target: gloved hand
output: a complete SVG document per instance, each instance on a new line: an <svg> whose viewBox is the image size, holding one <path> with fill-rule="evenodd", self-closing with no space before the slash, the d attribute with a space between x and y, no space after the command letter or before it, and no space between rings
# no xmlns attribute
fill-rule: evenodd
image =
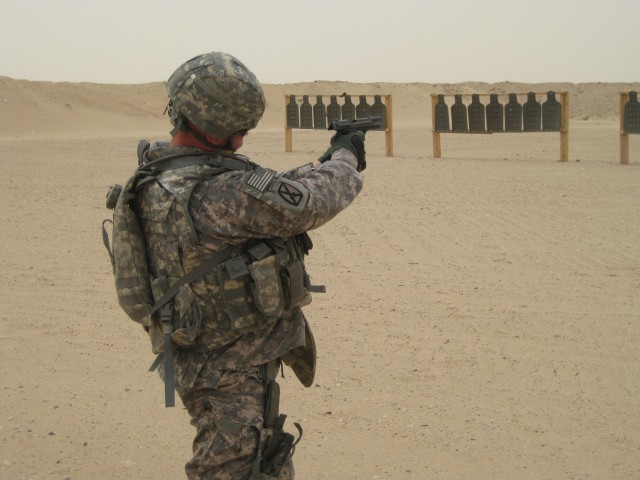
<svg viewBox="0 0 640 480"><path fill-rule="evenodd" d="M331 158L332 153L341 148L345 148L351 151L356 156L358 163L356 168L358 172L362 172L366 167L366 153L364 147L365 134L359 131L340 134L336 134L331 137L330 143L331 145L319 159L323 163Z"/></svg>

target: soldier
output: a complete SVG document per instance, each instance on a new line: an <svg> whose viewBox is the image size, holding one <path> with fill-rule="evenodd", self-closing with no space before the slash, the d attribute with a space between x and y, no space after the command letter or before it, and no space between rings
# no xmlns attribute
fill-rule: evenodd
<svg viewBox="0 0 640 480"><path fill-rule="evenodd" d="M362 189L365 163L364 135L360 132L332 137L328 150L316 161L279 174L235 153L264 114L265 100L263 89L253 73L237 59L225 53L215 52L195 57L178 68L167 81L169 99L168 112L173 126L171 142L156 142L143 152L143 164L169 157L174 165L138 187L137 212L144 232L153 293L156 300L176 281L218 252L229 252L224 261L205 275L181 287L171 304L173 379L165 377L162 363L159 370L166 383L172 381L197 430L193 445L193 458L185 465L188 479L294 479L292 460L294 436L282 429L285 416L278 413L279 389L275 379L283 364L290 366L305 387L312 384L315 371L315 343L301 307L309 303L314 289L304 268L304 257L312 247L307 231L322 226L350 204ZM162 351L162 326L157 312L148 330L155 353Z"/></svg>

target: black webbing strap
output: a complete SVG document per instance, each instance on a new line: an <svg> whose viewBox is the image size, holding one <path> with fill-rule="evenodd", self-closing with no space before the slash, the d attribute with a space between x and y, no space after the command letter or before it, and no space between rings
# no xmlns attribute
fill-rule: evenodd
<svg viewBox="0 0 640 480"><path fill-rule="evenodd" d="M165 407L175 407L175 402L174 366L173 354L173 350L171 338L173 327L171 319L172 313L172 302L167 302L163 307L161 318L163 332L164 348L164 366L165 388Z"/></svg>

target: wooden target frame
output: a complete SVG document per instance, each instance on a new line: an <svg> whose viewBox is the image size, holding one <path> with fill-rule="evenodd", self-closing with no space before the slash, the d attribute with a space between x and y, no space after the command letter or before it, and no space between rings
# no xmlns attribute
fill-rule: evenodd
<svg viewBox="0 0 640 480"><path fill-rule="evenodd" d="M491 94L486 93L474 94L469 93L461 94L431 94L432 114L433 158L441 158L442 152L440 134L482 134L505 133L533 133L528 131L516 132L512 132L472 131L468 131L436 130L436 105L438 101L438 96L449 97L454 97L458 96L469 97L476 94L480 97L489 97L496 94L500 97L508 97L509 95L524 96L534 93L536 97L547 95L548 92L526 92L522 93L509 92L505 93ZM554 92L559 97L560 109L560 162L567 162L569 155L568 141L569 129L569 112L568 91ZM535 133L558 133L558 131L541 131Z"/></svg>

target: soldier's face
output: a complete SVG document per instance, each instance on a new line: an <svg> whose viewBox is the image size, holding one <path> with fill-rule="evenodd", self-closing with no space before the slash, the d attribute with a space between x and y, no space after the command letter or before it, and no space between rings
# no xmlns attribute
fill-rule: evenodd
<svg viewBox="0 0 640 480"><path fill-rule="evenodd" d="M243 145L244 137L249 134L247 130L242 130L234 134L231 138L231 148L234 152L235 151L239 150Z"/></svg>

